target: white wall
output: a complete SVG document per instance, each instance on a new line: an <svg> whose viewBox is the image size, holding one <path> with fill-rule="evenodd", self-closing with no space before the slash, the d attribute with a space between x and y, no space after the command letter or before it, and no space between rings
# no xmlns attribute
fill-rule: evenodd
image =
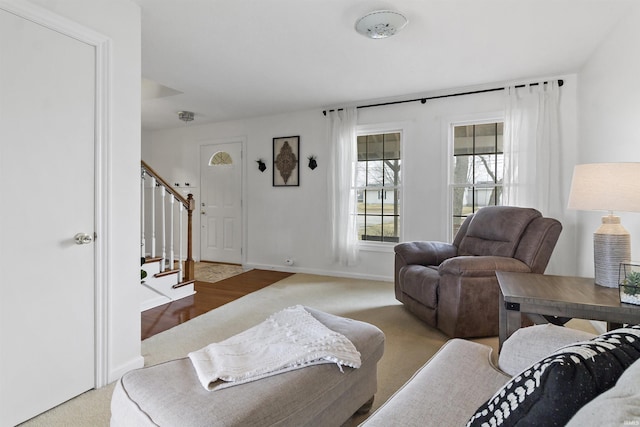
<svg viewBox="0 0 640 427"><path fill-rule="evenodd" d="M344 276L368 277L391 280L393 275L393 244L382 250L361 250L361 263L353 268L334 264L329 249L329 225L326 206L327 190L327 165L329 149L327 139L327 120L318 110L198 126L197 120L185 126L177 122L175 129L143 133L143 159L169 182L199 182L199 145L239 138L246 140L246 169L247 244L245 248L245 266L252 267ZM423 105L419 102L358 110L360 126L399 125L405 129L403 152L402 240L448 240L447 179L448 167L447 131L446 124L450 121L470 120L503 115L504 92L482 94L429 101ZM272 187L272 137L301 135L300 156L301 164L300 187ZM562 113L567 119L562 131L566 142L567 182L562 183L567 193L574 161L576 76L566 76L562 92ZM573 227L568 226L563 234L563 246L571 247L557 253L573 252ZM308 155L316 155L319 167L312 172L306 165ZM260 174L255 162L259 157L267 161L268 170ZM559 264L566 274L573 272L574 263L568 261ZM288 268L283 262L288 256L295 259L294 268ZM195 236L194 254L199 254L199 237ZM199 230L198 215L194 215L194 230ZM194 196L199 204L199 189L194 188Z"/></svg>
<svg viewBox="0 0 640 427"><path fill-rule="evenodd" d="M33 0L31 2L103 34L112 40L112 73L110 145L109 191L112 202L109 213L111 246L107 264L109 310L108 341L109 353L107 362L108 370L108 381L113 381L130 369L141 366L143 362L140 353L140 317L138 292L140 268L139 263L140 232L139 217L140 136L141 84L141 20L139 7L128 0L67 0L63 1Z"/></svg>
<svg viewBox="0 0 640 427"><path fill-rule="evenodd" d="M638 122L640 115L640 59L637 53L637 46L640 39L640 4L635 7L601 45L584 66L579 75L578 109L579 121L578 163L613 162L640 162L640 129ZM579 275L593 277L593 233L600 225L602 213L592 212L579 212L577 255L579 263ZM631 234L632 260L640 260L640 213L617 213L621 218L622 224Z"/></svg>

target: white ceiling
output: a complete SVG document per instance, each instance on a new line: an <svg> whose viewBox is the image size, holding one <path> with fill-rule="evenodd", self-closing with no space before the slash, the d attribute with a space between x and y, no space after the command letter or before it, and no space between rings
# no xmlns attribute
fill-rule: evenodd
<svg viewBox="0 0 640 427"><path fill-rule="evenodd" d="M521 82L531 78L550 77L576 72L604 38L634 4L633 0L202 0L134 0L142 8L142 73L145 80L142 113L143 129L152 130L182 126L176 112L183 110L195 111L194 125L294 111L347 105L365 101L423 94L496 82ZM354 31L354 23L362 15L379 8L401 11L410 23L394 37L377 40L368 39Z"/></svg>

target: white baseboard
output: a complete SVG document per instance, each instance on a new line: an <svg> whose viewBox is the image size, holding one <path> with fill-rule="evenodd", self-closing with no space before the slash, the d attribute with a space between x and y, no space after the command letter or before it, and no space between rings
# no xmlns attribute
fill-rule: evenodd
<svg viewBox="0 0 640 427"><path fill-rule="evenodd" d="M334 277L353 278L357 279L381 281L394 281L393 276L388 276L370 275L358 273L351 273L345 272L314 269L291 267L279 265L253 264L243 264L243 270L258 269L279 271L295 273L301 273L319 275Z"/></svg>
<svg viewBox="0 0 640 427"><path fill-rule="evenodd" d="M144 357L140 356L132 359L126 363L115 368L110 370L108 378L109 383L116 381L120 378L126 373L132 370L140 368L144 366Z"/></svg>
<svg viewBox="0 0 640 427"><path fill-rule="evenodd" d="M171 301L172 300L167 297L163 296L159 296L143 301L140 306L140 312L145 311L158 306L171 302Z"/></svg>

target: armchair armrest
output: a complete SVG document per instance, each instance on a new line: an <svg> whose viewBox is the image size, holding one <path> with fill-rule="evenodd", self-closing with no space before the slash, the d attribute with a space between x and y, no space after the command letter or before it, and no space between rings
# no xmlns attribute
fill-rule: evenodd
<svg viewBox="0 0 640 427"><path fill-rule="evenodd" d="M407 266L413 264L427 266L439 265L445 260L457 255L457 247L449 243L430 241L421 241L417 242L407 242L396 245L394 249L397 256L399 256Z"/></svg>
<svg viewBox="0 0 640 427"><path fill-rule="evenodd" d="M531 272L530 268L526 264L519 260L513 258L494 256L461 256L448 259L440 264L438 271L441 276L446 274L451 275L473 277L486 277L495 275L495 271L524 272Z"/></svg>

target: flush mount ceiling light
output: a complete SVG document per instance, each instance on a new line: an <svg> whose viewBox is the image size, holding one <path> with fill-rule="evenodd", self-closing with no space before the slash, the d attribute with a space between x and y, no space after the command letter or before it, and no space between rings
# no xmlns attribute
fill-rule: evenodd
<svg viewBox="0 0 640 427"><path fill-rule="evenodd" d="M194 113L189 111L179 111L178 114L179 119L185 122L189 122L194 120Z"/></svg>
<svg viewBox="0 0 640 427"><path fill-rule="evenodd" d="M358 19L355 24L355 28L357 32L370 38L377 39L390 37L405 27L408 22L407 18L399 12L387 10L381 10L377 11L373 11Z"/></svg>

